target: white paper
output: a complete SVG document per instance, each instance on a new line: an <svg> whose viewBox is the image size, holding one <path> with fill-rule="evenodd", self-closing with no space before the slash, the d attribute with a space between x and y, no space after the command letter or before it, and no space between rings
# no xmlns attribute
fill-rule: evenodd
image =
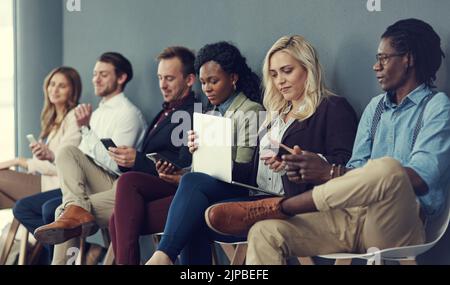
<svg viewBox="0 0 450 285"><path fill-rule="evenodd" d="M233 129L232 120L229 118L221 117L198 113L194 113L194 119L193 123L195 132L197 136L198 149L193 153L193 171L207 174L225 182L231 183L232 179L232 153Z"/></svg>

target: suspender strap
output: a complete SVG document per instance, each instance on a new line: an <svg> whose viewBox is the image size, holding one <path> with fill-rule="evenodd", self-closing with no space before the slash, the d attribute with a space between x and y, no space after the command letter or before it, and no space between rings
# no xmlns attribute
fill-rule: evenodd
<svg viewBox="0 0 450 285"><path fill-rule="evenodd" d="M424 100L424 105L421 111L420 112L419 117L415 126L412 140L411 149L413 149L415 145L417 137L423 125L423 115L425 111L427 105L429 101L433 98L436 93L431 93L431 94L427 96Z"/></svg>
<svg viewBox="0 0 450 285"><path fill-rule="evenodd" d="M372 147L375 136L381 116L384 111L384 96L382 96L382 97L378 103L374 114L370 131L370 139L371 147ZM418 135L423 125L423 115L427 105L432 98L433 98L436 93L430 93L424 100L424 105L420 112L419 116L414 129L413 136L411 144L411 149L413 149L415 145Z"/></svg>

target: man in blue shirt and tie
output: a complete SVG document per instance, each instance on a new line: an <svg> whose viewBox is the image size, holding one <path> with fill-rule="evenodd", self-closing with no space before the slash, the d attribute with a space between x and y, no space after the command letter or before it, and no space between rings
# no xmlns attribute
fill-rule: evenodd
<svg viewBox="0 0 450 285"><path fill-rule="evenodd" d="M323 183L308 192L290 198L270 198L253 202L224 203L212 206L206 210L205 217L210 228L222 234L248 235L247 264L284 264L288 256L312 256L340 252L364 252L373 247L380 249L425 243L425 222L434 218L442 212L450 185L450 101L446 94L433 91L433 83L444 56L441 46L440 38L430 25L418 19L406 19L389 26L382 36L373 68L381 88L386 92L372 99L363 114L359 124L352 157L346 166L332 165L295 146L293 154L284 156L288 178L296 183L319 182Z"/></svg>

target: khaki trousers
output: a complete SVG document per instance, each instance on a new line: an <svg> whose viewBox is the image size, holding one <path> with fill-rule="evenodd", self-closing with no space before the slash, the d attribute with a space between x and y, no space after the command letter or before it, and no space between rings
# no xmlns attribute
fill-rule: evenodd
<svg viewBox="0 0 450 285"><path fill-rule="evenodd" d="M409 179L404 169L398 161L388 157L369 161L364 167L350 171L345 175L330 181L313 189L313 200L319 212L310 213L297 215L287 220L267 220L256 223L251 229L248 236L247 264L285 264L287 257L294 256L300 257L343 252L352 253L364 253L370 248L375 247L379 249L425 243L425 233L423 224L420 218L420 207Z"/></svg>
<svg viewBox="0 0 450 285"><path fill-rule="evenodd" d="M63 204L56 210L55 217L59 217L62 212L67 205L77 205L92 213L95 217L98 225L103 228L107 227L114 208L115 196L115 188L117 177L111 174L96 164L92 159L87 156L76 147L72 146L68 146L61 149L58 153L56 160L56 166L61 182L61 189L63 196ZM79 238L74 238L61 244L55 245L52 263L60 265L65 264L69 261L71 264L73 253L79 248Z"/></svg>
<svg viewBox="0 0 450 285"><path fill-rule="evenodd" d="M0 209L5 209L13 207L16 201L31 195L41 192L41 177L37 175L22 173L16 171L10 170L0 170Z"/></svg>

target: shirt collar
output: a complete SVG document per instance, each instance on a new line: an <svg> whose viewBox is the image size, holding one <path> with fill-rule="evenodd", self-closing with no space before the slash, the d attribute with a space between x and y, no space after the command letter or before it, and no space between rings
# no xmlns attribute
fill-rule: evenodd
<svg viewBox="0 0 450 285"><path fill-rule="evenodd" d="M231 105L235 98L238 94L236 93L234 93L221 104L217 106L217 108L221 114L223 116Z"/></svg>
<svg viewBox="0 0 450 285"><path fill-rule="evenodd" d="M419 104L424 97L429 94L430 90L425 84L422 84L408 94L405 98L405 100L407 100L411 102L416 105ZM394 103L393 97L395 96L395 93L391 92L387 92L384 99L385 107L388 107L392 108L399 105Z"/></svg>
<svg viewBox="0 0 450 285"><path fill-rule="evenodd" d="M164 102L162 105L163 110L174 110L179 108L187 102L190 98L194 96L192 91L188 95L178 100L173 101L169 102Z"/></svg>
<svg viewBox="0 0 450 285"><path fill-rule="evenodd" d="M118 106L123 99L125 99L125 96L123 92L120 93L111 98L106 101L103 99L100 101L99 106L102 107L106 107L113 108Z"/></svg>

